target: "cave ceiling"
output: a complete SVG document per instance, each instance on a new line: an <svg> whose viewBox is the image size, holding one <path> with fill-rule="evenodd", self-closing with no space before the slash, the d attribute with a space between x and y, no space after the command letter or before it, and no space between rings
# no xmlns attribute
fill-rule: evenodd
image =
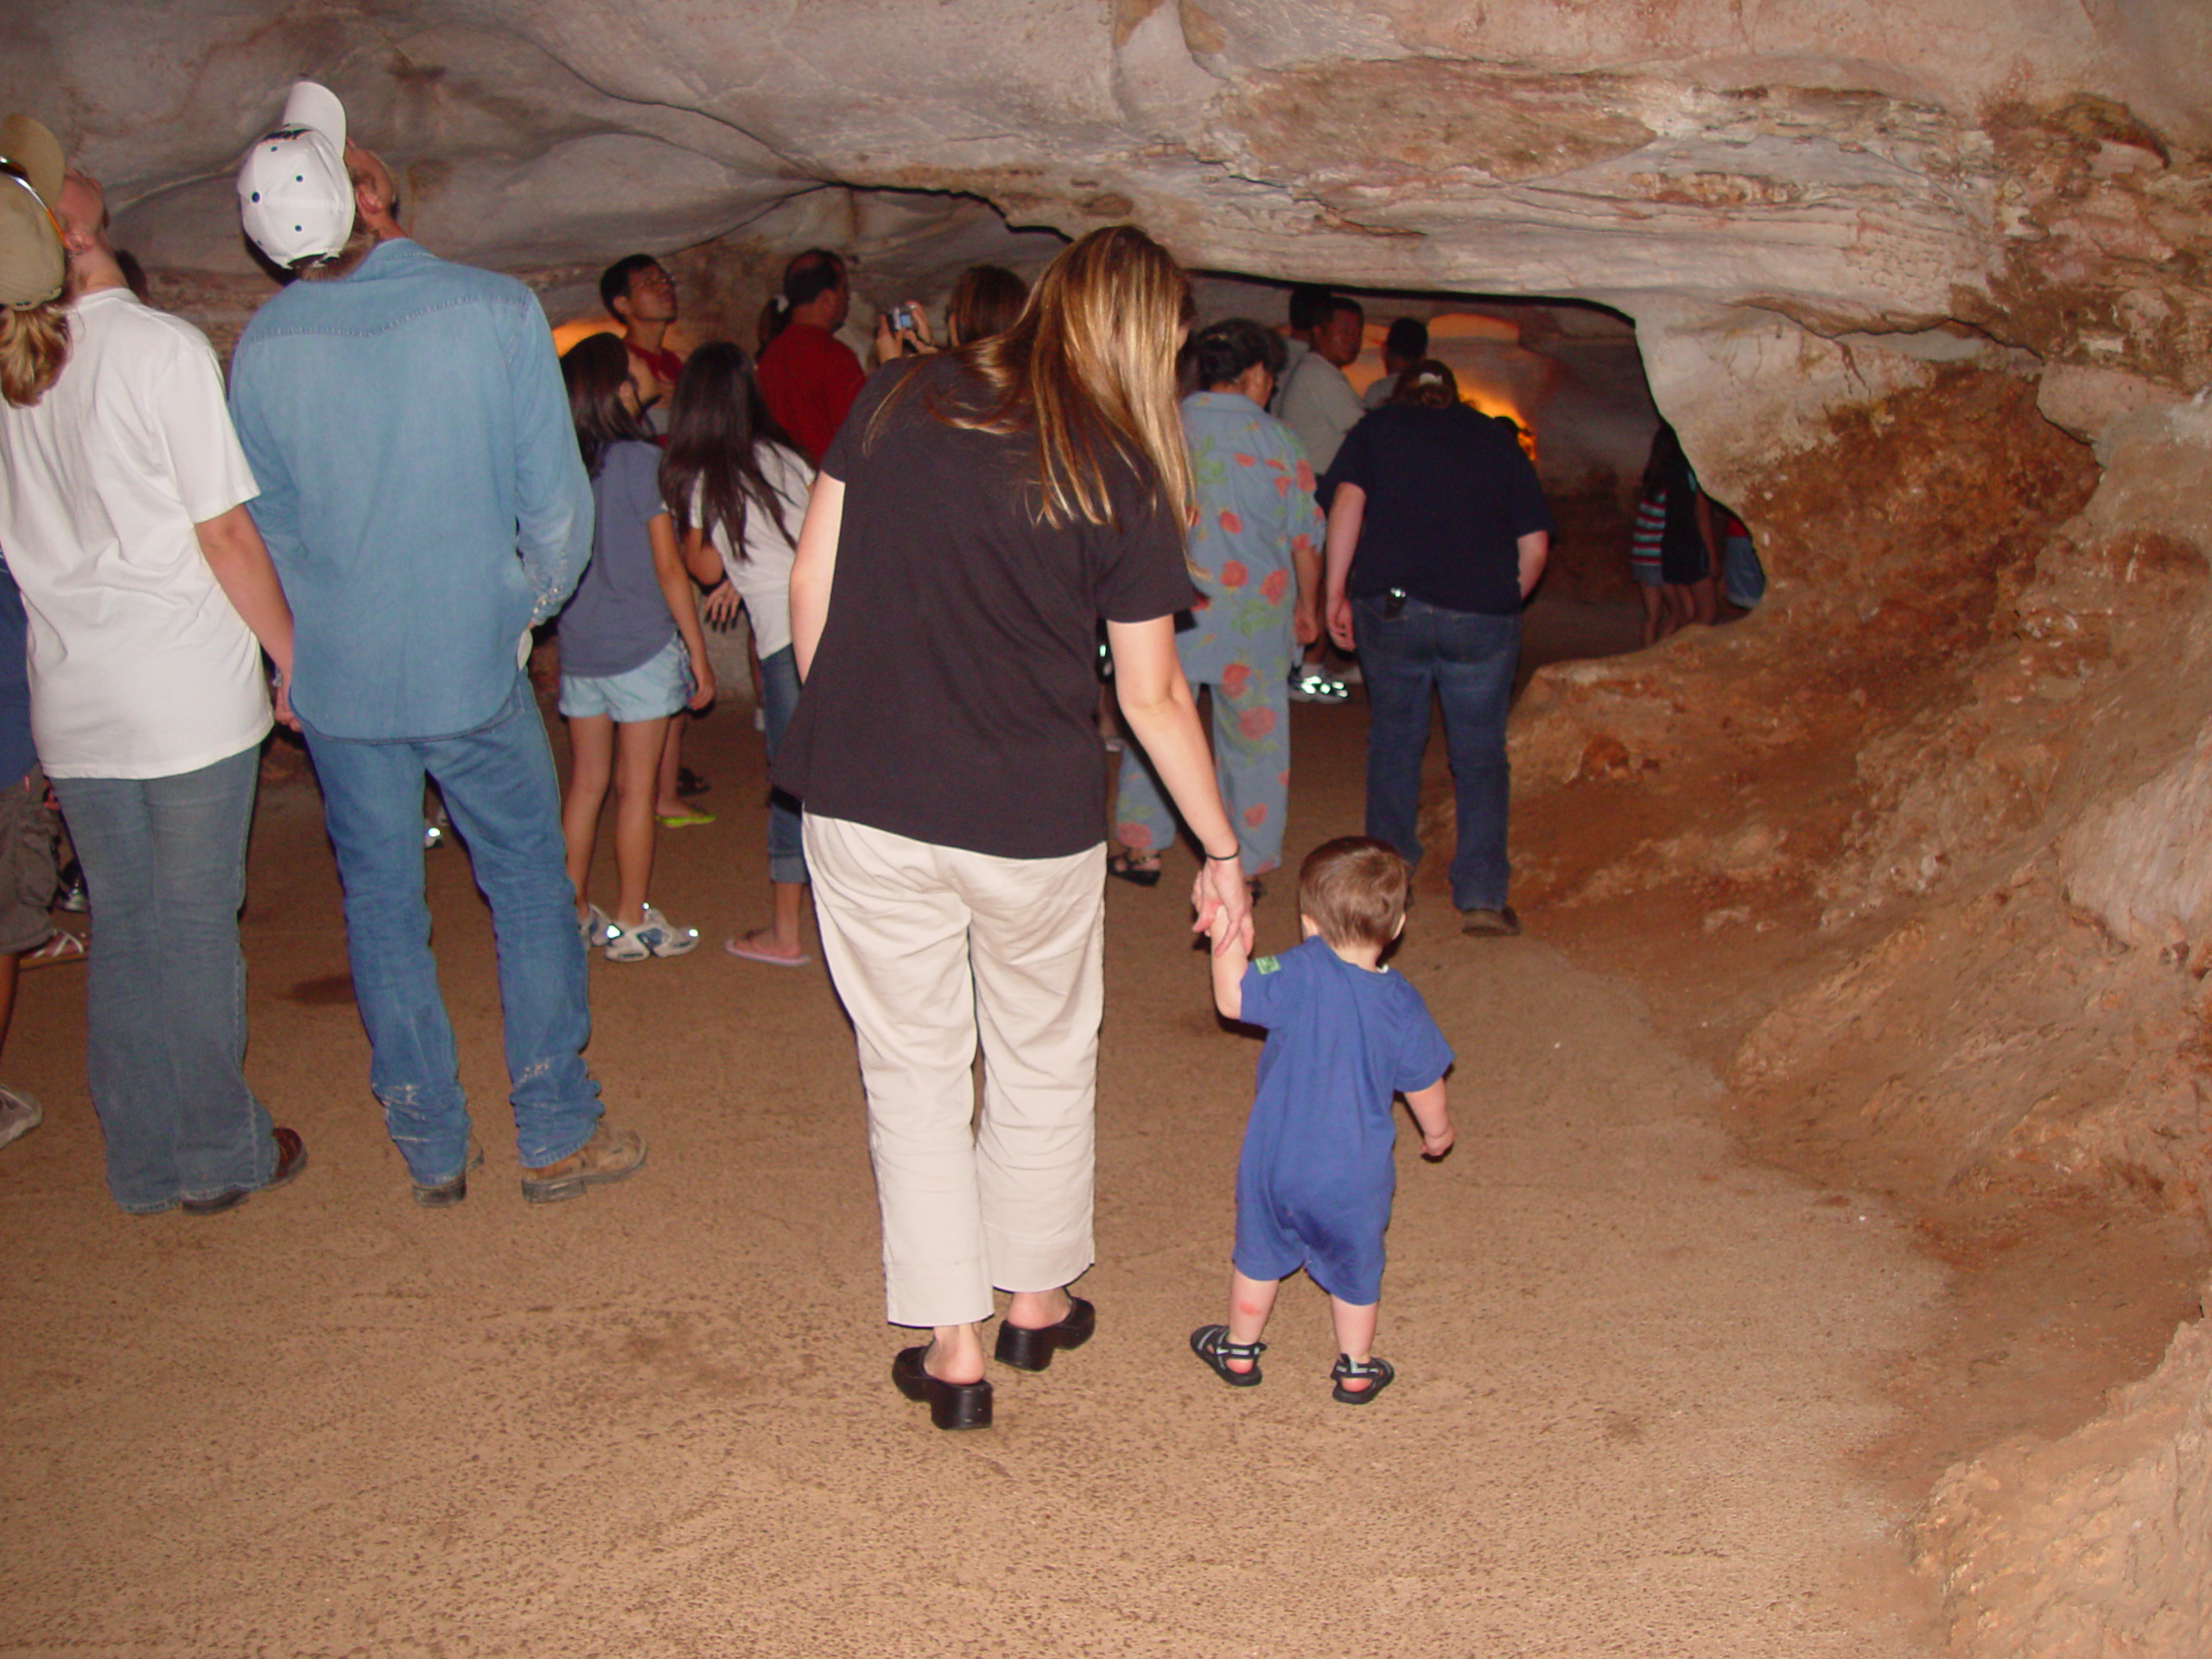
<svg viewBox="0 0 2212 1659"><path fill-rule="evenodd" d="M592 267L632 246L668 252L720 238L840 239L890 281L931 280L978 251L982 219L1065 233L1133 217L1196 266L1375 286L1588 297L1644 314L1674 304L1762 308L1830 337L1964 330L2179 382L2206 361L2202 256L2212 198L2197 152L2212 147L2212 7L2156 0L1960 0L1936 8L1911 0L1529 0L1522 4L1300 0L960 0L960 3L707 4L693 0L404 0L354 5L8 2L11 44L0 69L0 101L43 118L109 191L119 238L157 269L252 276L230 194L232 167L296 75L322 79L346 99L356 134L399 168L414 233L448 256L513 271Z"/></svg>

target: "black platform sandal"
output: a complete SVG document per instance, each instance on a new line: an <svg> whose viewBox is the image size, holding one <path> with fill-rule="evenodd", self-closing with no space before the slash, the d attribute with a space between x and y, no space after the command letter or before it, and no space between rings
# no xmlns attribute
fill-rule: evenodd
<svg viewBox="0 0 2212 1659"><path fill-rule="evenodd" d="M998 1362L1026 1371L1039 1372L1047 1368L1055 1351L1076 1349L1090 1339L1096 1329L1096 1306L1085 1299L1070 1294L1070 1311L1053 1325L1042 1328L1017 1326L1001 1321L994 1356Z"/></svg>
<svg viewBox="0 0 2212 1659"><path fill-rule="evenodd" d="M1244 1388L1257 1385L1262 1378L1256 1359L1268 1345L1264 1343L1236 1344L1228 1340L1228 1326L1217 1324L1200 1327L1191 1334L1190 1344L1194 1353L1231 1387ZM1249 1370L1231 1370L1227 1361L1251 1362Z"/></svg>
<svg viewBox="0 0 2212 1659"><path fill-rule="evenodd" d="M928 1402L933 1424L940 1430L975 1429L992 1425L992 1384L987 1380L964 1384L950 1383L927 1372L924 1362L929 1344L900 1350L892 1365L892 1379L900 1393L911 1401Z"/></svg>
<svg viewBox="0 0 2212 1659"><path fill-rule="evenodd" d="M1339 1354L1331 1374L1333 1380L1332 1398L1340 1402L1355 1405L1367 1403L1395 1379L1395 1369L1385 1360L1374 1357L1363 1363L1355 1363L1348 1356ZM1346 1380L1366 1380L1369 1386L1361 1389L1349 1389L1344 1386Z"/></svg>
<svg viewBox="0 0 2212 1659"><path fill-rule="evenodd" d="M1108 874L1116 879L1147 888L1157 887L1162 879L1163 873L1157 854L1135 852L1123 848L1109 858Z"/></svg>

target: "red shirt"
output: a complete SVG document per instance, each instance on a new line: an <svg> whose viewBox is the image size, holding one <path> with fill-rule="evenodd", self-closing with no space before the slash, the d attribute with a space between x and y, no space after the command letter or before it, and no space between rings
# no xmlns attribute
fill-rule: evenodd
<svg viewBox="0 0 2212 1659"><path fill-rule="evenodd" d="M830 332L814 325L791 321L760 355L756 372L764 399L777 422L812 461L818 465L843 422L867 377L855 354Z"/></svg>
<svg viewBox="0 0 2212 1659"><path fill-rule="evenodd" d="M672 387L681 372L682 361L673 351L664 348L655 350L646 348L633 341L626 340L625 344L629 353L649 366L664 385Z"/></svg>

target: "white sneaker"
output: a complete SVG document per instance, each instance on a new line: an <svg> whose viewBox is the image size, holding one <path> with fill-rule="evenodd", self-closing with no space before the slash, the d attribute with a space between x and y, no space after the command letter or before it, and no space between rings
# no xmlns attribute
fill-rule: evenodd
<svg viewBox="0 0 2212 1659"><path fill-rule="evenodd" d="M1289 697L1300 702L1336 704L1345 702L1350 696L1350 687L1344 683L1318 671L1294 669L1289 677Z"/></svg>
<svg viewBox="0 0 2212 1659"><path fill-rule="evenodd" d="M42 1120L42 1109L35 1098L10 1089L0 1087L0 1146L10 1142L38 1126Z"/></svg>
<svg viewBox="0 0 2212 1659"><path fill-rule="evenodd" d="M585 915L578 925L582 941L586 949L605 944L609 936L610 918L596 904L588 903Z"/></svg>
<svg viewBox="0 0 2212 1659"><path fill-rule="evenodd" d="M609 961L637 961L652 957L669 957L684 955L696 947L701 938L696 929L675 925L654 907L648 904L643 907L641 922L632 929L610 919L607 924L603 955Z"/></svg>

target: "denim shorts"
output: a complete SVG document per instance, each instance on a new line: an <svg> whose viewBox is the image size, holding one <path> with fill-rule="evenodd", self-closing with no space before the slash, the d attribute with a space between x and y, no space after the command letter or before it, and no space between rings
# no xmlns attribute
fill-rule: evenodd
<svg viewBox="0 0 2212 1659"><path fill-rule="evenodd" d="M671 716L684 707L696 685L680 634L646 662L620 674L606 677L562 676L558 711L569 718L607 716L620 725Z"/></svg>

